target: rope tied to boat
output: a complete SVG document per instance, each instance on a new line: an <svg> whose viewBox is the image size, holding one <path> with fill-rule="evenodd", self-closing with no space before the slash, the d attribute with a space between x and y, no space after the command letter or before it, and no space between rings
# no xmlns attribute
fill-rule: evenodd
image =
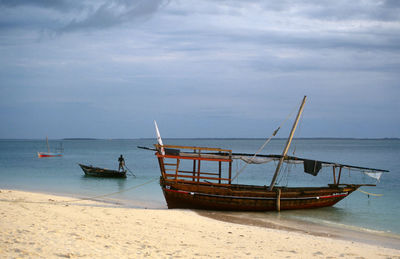
<svg viewBox="0 0 400 259"><path fill-rule="evenodd" d="M136 178L136 176L125 164L125 168L129 171L132 176Z"/></svg>
<svg viewBox="0 0 400 259"><path fill-rule="evenodd" d="M371 196L380 197L384 195L382 194L376 194L368 192L358 189L359 192L360 190L360 192L368 195L368 197Z"/></svg>
<svg viewBox="0 0 400 259"><path fill-rule="evenodd" d="M156 181L160 178L156 178L138 185L133 186L124 190L123 190L116 192L109 193L101 195L94 196L86 198L82 198L71 200L57 201L50 199L51 203L51 204L62 203L67 203L83 201L88 200L96 200L94 199L105 197L132 190L151 183ZM43 202L37 202L18 200L0 200L0 201L9 202L13 202L32 203L45 203Z"/></svg>
<svg viewBox="0 0 400 259"><path fill-rule="evenodd" d="M93 200L97 198L100 198L110 196L116 194L121 193L134 189L138 188L147 184L149 184L159 179L158 177L156 178L141 184L131 187L127 189L116 192L106 194L102 195L100 195L88 198L82 198L70 201L63 201L66 202L74 202L84 200ZM61 200L60 202L62 202Z"/></svg>

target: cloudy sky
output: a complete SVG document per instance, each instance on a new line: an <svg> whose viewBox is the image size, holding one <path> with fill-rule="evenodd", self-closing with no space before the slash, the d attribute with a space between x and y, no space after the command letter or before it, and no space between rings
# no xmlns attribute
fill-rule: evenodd
<svg viewBox="0 0 400 259"><path fill-rule="evenodd" d="M308 97L298 137L400 137L400 1L360 0L311 1L206 0L202 1L182 0L100 0L96 1L74 0L0 0L0 138L55 138L78 137L109 138L137 138L154 136L153 120L157 120L163 137L268 137L299 105L304 95ZM287 122L279 137L286 137L291 122Z"/></svg>

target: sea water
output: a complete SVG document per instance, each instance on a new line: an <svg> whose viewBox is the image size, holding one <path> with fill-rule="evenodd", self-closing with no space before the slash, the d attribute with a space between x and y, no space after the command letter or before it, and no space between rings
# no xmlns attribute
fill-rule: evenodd
<svg viewBox="0 0 400 259"><path fill-rule="evenodd" d="M153 147L154 139L108 140L49 140L51 150L62 143L64 150L63 157L38 158L37 151L47 151L45 140L0 140L0 189L14 189L48 193L83 198L91 198L96 197L128 207L167 209L158 181L160 174L158 163L153 151L141 149L137 146ZM399 177L400 165L400 140L396 139L295 139L288 154L306 158L359 166L386 169L391 172L383 174L379 182L357 171L342 170L341 183L376 183L377 187L362 187L361 190L372 194L370 195L357 191L332 207L308 210L284 211L278 215L290 219L299 219L317 223L396 234L400 235L400 222L398 218L400 214L400 181ZM260 139L164 139L164 144L224 148L239 153L255 153L266 140ZM292 186L325 186L329 183L333 183L332 167L323 168L316 177L303 173L303 166L290 164L282 167L277 185ZM265 165L245 165L241 162L233 162L233 174L241 172L234 183L269 185L276 165L275 161ZM118 169L118 157L122 154L129 170L127 179L121 179L86 177L78 164L90 165L112 169ZM261 153L266 154L281 154L286 140L277 139L271 141ZM257 213L257 217L274 216L276 212ZM378 194L383 196L371 195Z"/></svg>

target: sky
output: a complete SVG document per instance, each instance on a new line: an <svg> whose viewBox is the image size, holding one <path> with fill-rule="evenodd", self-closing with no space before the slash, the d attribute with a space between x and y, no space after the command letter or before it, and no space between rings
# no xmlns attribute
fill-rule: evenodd
<svg viewBox="0 0 400 259"><path fill-rule="evenodd" d="M279 125L284 124L277 137L286 137L302 99L306 94L307 100L296 137L344 137L371 138L400 137L400 1L394 0L314 0L289 1L225 0L100 0L96 1L74 0L0 0L0 138L76 138L80 137L101 138L151 138L155 136L153 120L157 121L162 136L166 138L268 138Z"/></svg>

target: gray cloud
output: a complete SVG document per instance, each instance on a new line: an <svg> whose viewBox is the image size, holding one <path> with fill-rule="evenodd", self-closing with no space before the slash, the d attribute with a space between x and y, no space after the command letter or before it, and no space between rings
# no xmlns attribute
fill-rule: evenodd
<svg viewBox="0 0 400 259"><path fill-rule="evenodd" d="M76 1L70 0L72 1L64 0L20 0L16 1L10 0L0 0L0 7L19 7L28 6L33 7L48 8L60 10L65 10L65 8L69 9L71 8L75 8L78 6L80 6L82 1Z"/></svg>
<svg viewBox="0 0 400 259"><path fill-rule="evenodd" d="M109 28L120 24L134 22L148 18L167 2L163 0L136 0L132 1L122 0L86 1L63 1L41 0L12 1L0 0L0 11L3 15L0 19L0 29L20 29L22 28L34 30L56 32L67 32L83 30L96 30Z"/></svg>
<svg viewBox="0 0 400 259"><path fill-rule="evenodd" d="M373 1L365 2L360 0L356 1L337 1L333 2L328 0L322 1L305 1L305 5L301 5L302 7L298 13L312 19L333 20L339 21L348 20L367 20L390 21L396 21L400 18L399 5L393 1Z"/></svg>
<svg viewBox="0 0 400 259"><path fill-rule="evenodd" d="M158 10L163 3L163 0L127 1L119 1L105 2L92 12L89 12L82 20L75 19L60 30L63 31L68 31L98 29L102 29L112 27L123 23L127 23L147 18Z"/></svg>
<svg viewBox="0 0 400 259"><path fill-rule="evenodd" d="M319 1L311 0L295 1L297 0L284 0L282 1L255 1L264 6L265 10L271 10L279 12L289 12L293 15L311 18L311 19L332 20L359 20L357 19L367 20L397 21L400 17L400 6L399 1L393 0L369 1L356 0L352 1L340 0L336 1L324 0Z"/></svg>
<svg viewBox="0 0 400 259"><path fill-rule="evenodd" d="M75 136L90 136L95 131L96 137L152 137L151 121L156 119L168 124L174 137L185 137L188 133L178 122L193 129L192 136L213 137L226 136L227 130L232 130L229 136L234 137L250 130L253 137L264 136L266 130L274 128L306 94L311 97L306 115L312 118L308 136L314 136L322 126L318 123L328 115L337 123L344 117L352 130L347 133L343 131L340 136L357 136L358 123L369 120L381 128L365 129L364 136L400 136L400 119L396 113L400 108L398 103L400 74L400 20L396 12L399 8L397 1L263 1L259 0L239 1L163 1L159 0L113 1L0 1L0 120L14 122L1 124L0 137L41 137L44 123L48 126L67 119L57 134L63 138L73 131ZM327 136L334 136L338 125L331 124L323 126ZM100 127L105 122L115 125L124 121L124 130ZM208 131L195 130L209 127ZM48 113L44 107L52 107Z"/></svg>

